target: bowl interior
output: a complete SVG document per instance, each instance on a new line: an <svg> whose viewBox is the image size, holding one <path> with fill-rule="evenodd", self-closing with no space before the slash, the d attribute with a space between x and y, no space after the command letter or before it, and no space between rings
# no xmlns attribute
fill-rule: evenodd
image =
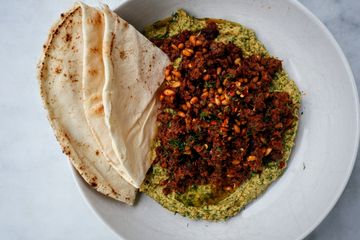
<svg viewBox="0 0 360 240"><path fill-rule="evenodd" d="M123 4L116 11L119 15L140 30L145 26L170 15L180 7L197 17L222 18L240 23L256 31L258 37L265 45L271 54L283 60L285 69L303 93L300 125L295 147L285 174L269 188L267 192L251 204L238 215L225 222L215 223L203 221L193 221L171 213L146 196L141 195L136 205L132 207L113 201L91 190L79 179L79 184L90 204L109 226L126 239L234 239L300 239L314 229L332 208L342 192L350 175L355 159L358 141L358 97L353 77L348 64L337 44L323 25L301 5L295 1L221 0L149 0L145 1L133 0Z"/></svg>

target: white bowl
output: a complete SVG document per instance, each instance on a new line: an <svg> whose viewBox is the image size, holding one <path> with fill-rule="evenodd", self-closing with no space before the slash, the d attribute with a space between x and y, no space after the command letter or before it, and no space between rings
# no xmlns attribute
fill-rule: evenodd
<svg viewBox="0 0 360 240"><path fill-rule="evenodd" d="M303 93L300 126L295 147L285 174L260 197L238 215L225 222L216 223L203 221L193 221L170 212L148 197L142 194L134 207L127 206L98 194L77 178L80 187L89 203L102 219L117 233L126 239L179 239L183 240L188 239L268 239L301 239L311 232L326 216L339 198L350 176L354 163L358 147L359 133L359 103L355 83L349 65L337 43L323 24L297 1L283 0L268 1L248 0L239 1L235 0L134 0L122 4L115 12L139 29L159 19L169 16L180 7L197 17L221 18L241 23L250 28L254 29L271 54L284 60L285 69L295 81Z"/></svg>

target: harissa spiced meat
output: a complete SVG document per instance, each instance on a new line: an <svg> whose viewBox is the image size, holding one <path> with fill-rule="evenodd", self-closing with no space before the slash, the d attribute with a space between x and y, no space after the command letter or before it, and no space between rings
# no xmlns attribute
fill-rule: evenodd
<svg viewBox="0 0 360 240"><path fill-rule="evenodd" d="M152 41L165 52L174 63L166 67L165 82L160 97L161 105L158 111L157 119L159 123L158 133L156 139L160 144L155 150L157 155L155 162L167 170L168 178L162 182L164 195L173 192L183 193L192 185L199 185L210 184L221 191L231 191L240 185L254 173L261 173L262 169L270 162L277 161L281 169L286 164L281 160L283 155L283 137L286 130L292 127L295 119L293 112L294 106L287 92L273 92L269 91L272 80L276 73L282 69L281 61L274 58L254 55L244 59L241 49L231 43L226 44L214 41L219 33L215 22L208 22L206 27L198 32L184 31L175 37Z"/></svg>

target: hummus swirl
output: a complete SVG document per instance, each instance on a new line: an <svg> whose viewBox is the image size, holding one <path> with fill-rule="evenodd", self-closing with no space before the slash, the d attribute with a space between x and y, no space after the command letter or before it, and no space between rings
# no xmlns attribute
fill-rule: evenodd
<svg viewBox="0 0 360 240"><path fill-rule="evenodd" d="M167 181L168 175L165 169L157 161L149 171L145 180L140 189L158 202L163 206L171 211L193 219L216 220L223 220L235 215L249 203L256 198L267 189L269 185L282 175L284 171L294 143L298 124L298 113L300 105L301 95L294 82L288 78L288 76L284 70L281 69L274 74L270 87L270 93L283 92L287 93L292 103L293 114L294 118L290 127L287 128L282 137L282 158L275 161L270 161L261 168L261 171L253 171L238 187L214 193L214 189L212 185L208 184L195 184L183 191L164 191L164 182ZM215 22L219 33L214 42L228 44L232 44L241 49L242 57L246 59L255 56L260 56L264 58L272 58L264 46L257 38L254 32L239 24L228 21L216 19L210 19ZM170 18L156 22L145 30L145 35L151 39L164 39L173 37L181 33L185 30L195 32L205 28L209 19L197 19L190 16L181 9ZM181 63L181 58L173 58L173 62L174 68ZM156 158L155 148L160 146L158 140L153 147L153 157Z"/></svg>

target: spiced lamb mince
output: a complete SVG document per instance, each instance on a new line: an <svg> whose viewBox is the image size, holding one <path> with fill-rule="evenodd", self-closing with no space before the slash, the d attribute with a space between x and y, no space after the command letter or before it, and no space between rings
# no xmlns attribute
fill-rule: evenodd
<svg viewBox="0 0 360 240"><path fill-rule="evenodd" d="M298 111L300 103L300 93L294 82L289 79L282 67L281 61L270 56L263 44L258 41L254 32L236 23L215 19L196 19L179 10L173 17L158 22L146 29L145 35L167 54L173 63L166 68L165 79L159 98L161 102L157 117L158 125L158 133L154 142L153 153L154 163L140 189L169 210L191 218L211 220L223 220L236 214L247 204L258 196L275 180L282 174L294 143L298 122Z"/></svg>

